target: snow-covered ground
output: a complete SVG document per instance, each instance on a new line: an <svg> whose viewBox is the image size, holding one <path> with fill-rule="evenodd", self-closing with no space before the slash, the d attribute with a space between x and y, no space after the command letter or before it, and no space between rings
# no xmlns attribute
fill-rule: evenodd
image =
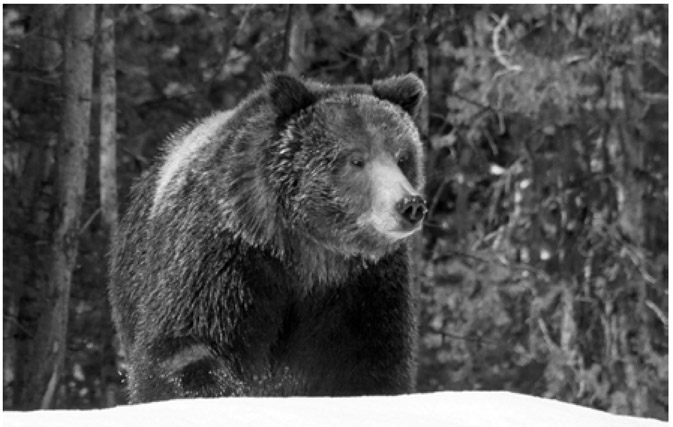
<svg viewBox="0 0 673 427"><path fill-rule="evenodd" d="M444 392L390 397L334 398L236 398L183 400L113 408L104 410L64 411L3 412L3 427L85 427L118 427L147 426L176 427L192 426L309 427L402 426L493 427L664 427L667 423L655 420L621 416L546 399L505 392Z"/></svg>

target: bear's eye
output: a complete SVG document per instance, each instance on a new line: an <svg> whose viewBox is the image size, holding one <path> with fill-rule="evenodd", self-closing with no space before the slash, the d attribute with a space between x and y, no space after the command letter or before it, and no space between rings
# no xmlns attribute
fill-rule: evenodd
<svg viewBox="0 0 673 427"><path fill-rule="evenodd" d="M407 153L403 153L399 155L397 162L398 166L400 166L400 167L404 165L408 162L409 158L409 154Z"/></svg>
<svg viewBox="0 0 673 427"><path fill-rule="evenodd" d="M360 157L354 157L350 159L350 164L355 167L360 168L364 167L364 159Z"/></svg>

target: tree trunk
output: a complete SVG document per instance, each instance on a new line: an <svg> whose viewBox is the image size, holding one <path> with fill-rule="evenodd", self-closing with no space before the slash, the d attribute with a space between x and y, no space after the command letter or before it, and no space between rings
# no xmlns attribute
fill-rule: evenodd
<svg viewBox="0 0 673 427"><path fill-rule="evenodd" d="M115 5L107 4L100 7L100 19L98 52L100 104L99 117L99 136L100 140L99 163L100 204L102 213L103 227L107 240L107 247L117 233L118 219L118 207L116 141L116 101L117 93L116 84L115 23ZM103 356L106 360L112 358L111 362L102 364L100 375L101 394L104 398L104 407L111 407L116 406L116 384L110 377L110 372L116 372L114 358L113 342L115 334L114 329L110 323L105 321L105 328L100 331L100 336L107 350Z"/></svg>
<svg viewBox="0 0 673 427"><path fill-rule="evenodd" d="M647 223L646 208L647 183L639 174L647 170L648 144L636 127L642 123L648 106L641 101L644 82L643 68L645 59L645 50L640 38L632 41L633 63L621 69L621 98L623 102L623 119L618 124L618 140L623 155L616 169L616 180L619 204L618 227L633 245L645 256L648 245L646 238ZM637 416L644 416L647 410L648 399L643 397L642 389L645 385L645 381L638 377L640 360L632 353L633 338L625 332L626 327L621 327L616 332L622 363L624 363L625 381L629 395L634 397L630 404L629 412ZM640 325L647 324L650 313L646 306L647 296L647 284L642 276L629 278L629 285L635 293L630 299L629 303L622 302L622 309L616 312L626 312L629 308L633 310ZM618 315L619 325L631 325L634 317L630 313ZM640 335L640 345L644 348L650 347L649 331L645 329ZM635 21L632 28L633 34L643 34L642 28ZM648 268L643 261L643 269Z"/></svg>
<svg viewBox="0 0 673 427"><path fill-rule="evenodd" d="M114 6L110 4L101 5L99 57L100 71L100 156L99 175L102 218L108 235L111 239L116 233L118 218L117 181L116 170L116 78L115 55L114 10Z"/></svg>
<svg viewBox="0 0 673 427"><path fill-rule="evenodd" d="M423 4L410 5L410 13L411 41L409 50L410 58L409 65L410 71L414 72L425 84L428 89L430 87L429 60L429 52L427 44L427 39L429 32L429 18L431 5ZM420 132L424 139L428 138L429 126L429 105L430 97L426 96L422 101L416 118L416 122Z"/></svg>
<svg viewBox="0 0 673 427"><path fill-rule="evenodd" d="M44 305L34 339L34 349L30 364L31 379L24 390L24 401L29 408L48 408L53 406L55 393L59 382L65 357L68 307L72 275L77 256L80 216L84 194L89 141L93 56L92 44L95 22L95 5L72 5L67 8L65 20L63 86L64 105L56 159L57 176L56 181L57 200L55 225L50 244L50 257L46 270L49 278L48 287L43 290Z"/></svg>
<svg viewBox="0 0 673 427"><path fill-rule="evenodd" d="M409 48L409 69L421 79L429 91L429 59L427 43L428 29L428 19L431 5L410 5L411 42ZM423 239L421 234L417 234L412 240L412 293L415 304L414 316L416 325L420 324L422 305L422 279L425 266L423 255ZM431 147L428 142L429 130L429 95L422 100L415 120L426 151L426 156L431 155L428 151ZM420 344L417 337L414 343L416 356L420 351ZM413 378L415 384L417 376L417 366L414 366Z"/></svg>
<svg viewBox="0 0 673 427"><path fill-rule="evenodd" d="M305 51L306 47L306 28L308 20L306 5L302 4L296 5L288 5L288 14L286 24L285 43L285 47L283 59L283 69L288 73L295 75L301 75L307 67L306 64L308 56Z"/></svg>
<svg viewBox="0 0 673 427"><path fill-rule="evenodd" d="M41 243L48 240L48 220L52 199L51 188L53 164L53 149L56 145L58 105L55 101L55 87L57 67L60 63L61 49L57 41L60 32L57 26L63 7L56 5L26 5L26 35L21 44L20 62L23 73L19 76L7 76L5 95L22 114L17 138L7 137L3 142L9 154L19 159L15 168L4 170L5 185L4 262L13 267L4 271L3 296L3 346L3 407L7 409L21 409L24 383L31 372L26 365L31 358L35 325L41 309L35 302L36 290L43 289L44 275L41 268L45 263L47 252Z"/></svg>
<svg viewBox="0 0 673 427"><path fill-rule="evenodd" d="M618 223L621 230L639 248L645 248L645 203L646 186L644 180L638 178L638 172L647 170L646 160L647 156L646 150L648 144L641 138L635 124L642 122L647 107L640 101L644 84L643 74L644 52L640 42L634 40L632 48L634 60L630 68L621 70L621 87L615 88L621 95L624 118L617 123L619 147L622 155L621 159L617 163L617 184L620 194L620 201ZM641 30L634 24L634 34L641 34Z"/></svg>

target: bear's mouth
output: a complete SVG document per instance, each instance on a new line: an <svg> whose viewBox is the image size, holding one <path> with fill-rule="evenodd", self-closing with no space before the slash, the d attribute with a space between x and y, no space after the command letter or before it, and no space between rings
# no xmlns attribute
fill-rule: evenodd
<svg viewBox="0 0 673 427"><path fill-rule="evenodd" d="M377 234L383 237L388 241L393 242L404 239L421 230L422 226L422 220L413 224L401 218L397 218L394 216L377 217L373 215L368 215L360 218L358 222L359 225L363 225L368 224L375 232Z"/></svg>
<svg viewBox="0 0 673 427"><path fill-rule="evenodd" d="M400 240L408 237L412 235L421 230L422 227L420 223L413 227L414 228L408 229L390 230L384 233L387 236L395 240Z"/></svg>

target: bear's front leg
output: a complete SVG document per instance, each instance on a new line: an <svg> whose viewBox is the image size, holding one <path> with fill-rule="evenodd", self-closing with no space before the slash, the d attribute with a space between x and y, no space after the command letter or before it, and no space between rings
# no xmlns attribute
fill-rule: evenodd
<svg viewBox="0 0 673 427"><path fill-rule="evenodd" d="M285 358L294 362L293 367L302 373L307 383L306 394L324 396L394 395L413 392L414 382L413 375L415 327L413 316L406 254L398 253L389 256L370 266L346 283L314 293L313 306L303 305L298 316L300 320L290 354Z"/></svg>
<svg viewBox="0 0 673 427"><path fill-rule="evenodd" d="M349 395L394 395L414 392L414 380L412 376L414 360L414 334L416 329L414 325L409 296L406 290L400 284L387 283L377 290L379 283L374 281L366 284L360 282L356 298L350 299L350 305L342 318L345 332L351 342L344 345L351 359L352 367L349 377Z"/></svg>
<svg viewBox="0 0 673 427"><path fill-rule="evenodd" d="M158 339L153 344L133 355L132 368L129 377L132 403L185 398L233 396L246 394L246 387L234 362L216 354L212 347L192 340Z"/></svg>

